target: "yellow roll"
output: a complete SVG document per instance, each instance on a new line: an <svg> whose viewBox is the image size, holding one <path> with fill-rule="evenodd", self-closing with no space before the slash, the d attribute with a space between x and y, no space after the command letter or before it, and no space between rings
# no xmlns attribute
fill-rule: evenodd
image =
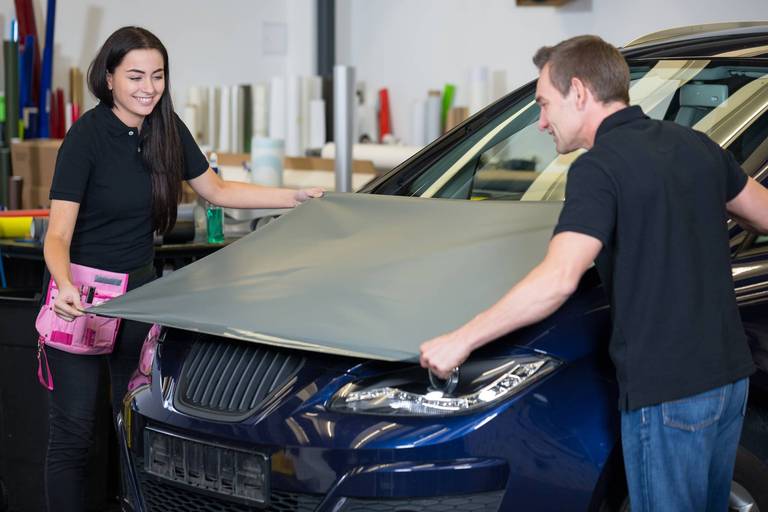
<svg viewBox="0 0 768 512"><path fill-rule="evenodd" d="M31 238L31 230L33 221L33 217L29 216L30 217L6 217L0 218L0 238Z"/></svg>

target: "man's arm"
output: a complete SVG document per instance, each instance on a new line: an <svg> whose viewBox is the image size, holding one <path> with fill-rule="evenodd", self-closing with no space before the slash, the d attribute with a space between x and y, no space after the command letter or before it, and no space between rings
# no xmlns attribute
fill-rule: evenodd
<svg viewBox="0 0 768 512"><path fill-rule="evenodd" d="M420 365L440 377L446 378L453 369L461 364L473 350L505 334L541 320L553 313L574 293L583 274L589 269L602 247L602 241L589 235L566 231L555 235L550 242L546 256L539 264L495 304L458 329L428 341L421 345Z"/></svg>
<svg viewBox="0 0 768 512"><path fill-rule="evenodd" d="M727 210L739 224L751 231L765 234L768 233L768 190L752 178L748 178L747 183L738 195L726 204Z"/></svg>

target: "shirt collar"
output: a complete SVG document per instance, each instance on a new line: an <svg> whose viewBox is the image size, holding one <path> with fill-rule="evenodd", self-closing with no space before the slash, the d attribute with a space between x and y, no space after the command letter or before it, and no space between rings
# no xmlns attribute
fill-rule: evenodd
<svg viewBox="0 0 768 512"><path fill-rule="evenodd" d="M138 134L138 128L128 126L117 117L109 106L102 102L101 102L96 106L96 111L106 126L107 131L113 136L132 136Z"/></svg>
<svg viewBox="0 0 768 512"><path fill-rule="evenodd" d="M648 119L648 116L645 115L640 107L635 105L624 108L606 117L602 122L598 128L595 137L596 142L601 136L606 134L613 129L622 125L641 119Z"/></svg>

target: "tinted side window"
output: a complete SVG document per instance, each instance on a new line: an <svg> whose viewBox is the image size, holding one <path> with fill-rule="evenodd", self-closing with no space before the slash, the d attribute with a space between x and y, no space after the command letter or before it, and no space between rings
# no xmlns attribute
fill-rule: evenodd
<svg viewBox="0 0 768 512"><path fill-rule="evenodd" d="M764 112L738 137L727 148L734 156L748 174L754 174L768 159L768 113Z"/></svg>

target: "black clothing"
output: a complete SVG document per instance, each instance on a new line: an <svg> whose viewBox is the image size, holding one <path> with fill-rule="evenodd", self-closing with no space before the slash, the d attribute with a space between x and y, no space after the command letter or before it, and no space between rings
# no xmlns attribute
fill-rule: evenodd
<svg viewBox="0 0 768 512"><path fill-rule="evenodd" d="M141 158L139 133L136 128L126 126L104 103L85 113L68 131L58 154L49 198L81 203L70 249L71 262L117 272L126 272L142 267L153 260L153 232L151 214L152 188L149 170L145 168ZM175 116L184 155L185 165L182 175L187 180L198 177L208 168L208 164L189 131L180 119ZM151 129L146 120L144 130Z"/></svg>
<svg viewBox="0 0 768 512"><path fill-rule="evenodd" d="M604 243L596 264L612 304L613 328L609 350L617 370L621 409L629 410L689 396L748 376L755 370L737 308L731 271L726 202L737 196L748 179L734 158L703 134L673 123L648 119L639 107L628 107L606 118L597 130L594 147L573 162L566 187L566 200L555 233L570 231L591 235Z"/></svg>
<svg viewBox="0 0 768 512"><path fill-rule="evenodd" d="M88 453L93 437L100 390L109 385L111 389L112 407L115 412L119 411L130 377L137 368L142 345L150 327L146 324L124 320L121 324L114 350L111 354L93 356L73 354L46 346L46 351L53 378L54 388L49 395L49 435L45 469L45 481L47 510L61 512L81 512L85 510L85 481ZM128 289L133 289L154 279L154 267L150 265L130 275ZM110 382L104 382L101 378L103 366L108 363Z"/></svg>
<svg viewBox="0 0 768 512"><path fill-rule="evenodd" d="M141 156L141 141L138 130L122 123L106 105L101 104L86 113L69 129L58 154L49 198L77 202L80 206L70 248L71 262L117 272L129 272L129 290L150 281L155 277L152 263L154 258L150 171L144 166ZM108 365L114 414L119 412L129 379L138 364L142 343L149 329L147 324L123 321L112 354L99 356L73 354L46 347L54 386L49 398L49 435L45 474L46 498L49 511L84 511L84 489L88 450L91 444L101 386L107 385L100 378L104 365ZM185 163L182 175L186 180L196 178L208 169L208 164L188 130L178 117L174 117L178 127ZM144 120L142 137L153 128Z"/></svg>

